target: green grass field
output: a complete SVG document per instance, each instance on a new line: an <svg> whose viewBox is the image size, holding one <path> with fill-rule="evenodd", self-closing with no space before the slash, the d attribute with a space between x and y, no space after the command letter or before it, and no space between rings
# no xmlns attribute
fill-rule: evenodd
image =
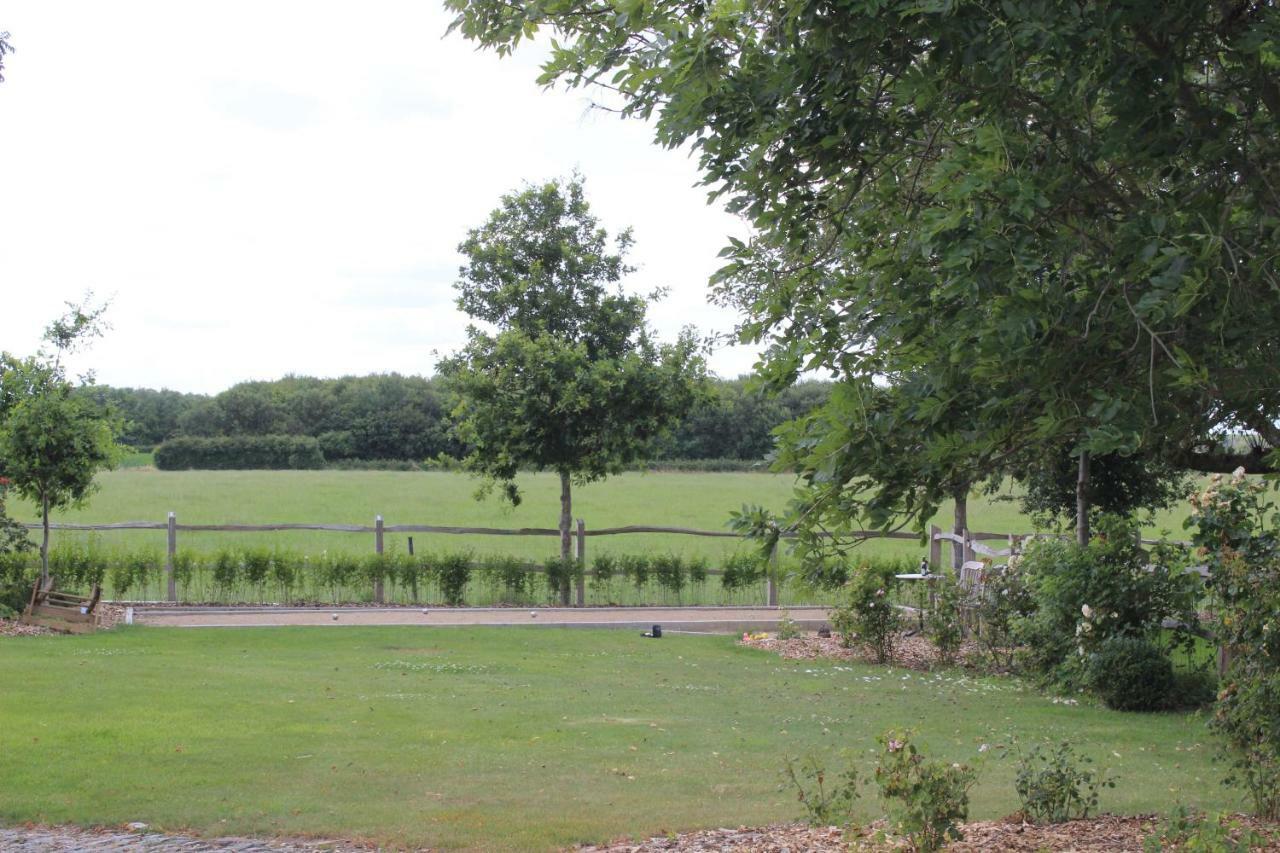
<svg viewBox="0 0 1280 853"><path fill-rule="evenodd" d="M100 489L83 508L56 514L55 520L84 523L135 520L163 521L168 511L176 511L180 523L241 523L308 522L370 524L381 513L388 523L504 527L556 527L559 509L558 481L552 474L523 474L519 481L525 500L515 509L494 497L475 501L478 481L462 473L358 471L204 471L162 472L144 467L107 472L99 476ZM592 528L647 524L725 530L730 512L747 503L781 510L794 490L792 476L758 473L624 473L575 490L574 514ZM372 549L372 536L329 532L286 532L278 533L182 533L179 547L209 551L226 545L284 547L310 552L343 549L365 553ZM712 557L738 546L731 540L664 535L630 535L589 539L589 548L621 553L673 550ZM469 548L479 552L501 552L538 560L556 553L559 541L552 537L416 536L417 547L441 549ZM1031 522L1019 513L1016 503L974 495L969 504L970 529L997 532L1031 532ZM99 534L103 541L164 546L163 530ZM922 555L926 547L912 542L873 540L863 546L871 553ZM1185 507L1159 517L1153 531L1163 528L1179 533ZM36 521L35 507L15 500L10 513L24 520ZM943 506L935 522L950 530L951 505ZM404 536L388 536L388 547L404 549Z"/></svg>
<svg viewBox="0 0 1280 853"><path fill-rule="evenodd" d="M1015 810L1013 747L1067 738L1116 776L1117 787L1103 792L1102 809L1122 813L1168 811L1177 801L1215 810L1240 805L1220 784L1202 716L1179 714L1123 714L1088 705L1061 705L1009 679L975 678L954 671L924 674L870 666L791 661L735 646L731 638L677 635L650 642L628 632L531 629L308 628L171 630L122 629L91 637L0 638L0 821L120 825L138 819L158 828L208 834L305 834L454 849L535 849L705 827L782 821L799 817L793 793L779 788L784 756L816 751L835 768L850 760L870 779L876 736L893 727L913 727L927 756L981 764L971 817L992 818ZM864 820L882 813L875 792L865 785L858 812Z"/></svg>

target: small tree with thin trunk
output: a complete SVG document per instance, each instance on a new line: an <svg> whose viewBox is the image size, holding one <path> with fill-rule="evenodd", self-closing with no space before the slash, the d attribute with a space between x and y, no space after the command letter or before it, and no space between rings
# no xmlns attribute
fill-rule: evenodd
<svg viewBox="0 0 1280 853"><path fill-rule="evenodd" d="M672 429L701 395L705 369L694 334L687 329L673 345L654 342L645 324L646 298L623 293L618 282L632 269L624 262L632 237L625 229L613 242L591 214L579 178L565 182L553 181L505 196L484 225L471 231L459 248L469 262L460 271L458 306L494 331L471 326L463 350L438 365L454 400L454 430L468 449L465 466L498 485L513 504L521 499L515 480L519 470L554 471L561 486L560 540L562 559L571 558L572 486L601 479L649 453L654 439ZM562 602L569 600L567 579L560 589Z"/></svg>
<svg viewBox="0 0 1280 853"><path fill-rule="evenodd" d="M18 494L32 501L40 508L42 522L41 585L49 583L50 511L81 504L93 490L96 472L112 466L118 454L117 438L121 424L112 413L84 395L75 394L75 384L67 378L63 357L101 333L104 306L90 306L91 293L82 304L68 304L69 312L49 326L43 338L53 349L25 359L0 352L0 474ZM81 381L89 385L93 378L85 377Z"/></svg>
<svg viewBox="0 0 1280 853"><path fill-rule="evenodd" d="M17 492L40 507L43 532L41 544L41 582L48 584L50 511L82 503L93 490L95 473L112 465L116 456L116 424L91 402L71 394L70 385L22 401L13 408L0 431L0 455L5 461L5 469Z"/></svg>

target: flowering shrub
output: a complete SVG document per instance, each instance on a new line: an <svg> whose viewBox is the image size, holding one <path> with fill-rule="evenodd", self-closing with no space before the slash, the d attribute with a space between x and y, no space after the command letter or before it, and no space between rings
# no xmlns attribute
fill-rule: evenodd
<svg viewBox="0 0 1280 853"><path fill-rule="evenodd" d="M926 761L911 742L909 734L901 732L889 732L879 739L883 749L874 775L882 796L889 806L891 821L897 832L907 840L910 849L916 851L933 851L962 837L959 826L967 817L969 791L976 780L976 772L968 766L935 761Z"/></svg>
<svg viewBox="0 0 1280 853"><path fill-rule="evenodd" d="M1126 520L1104 516L1098 525L1099 535L1086 548L1058 540L1042 540L1032 543L1020 564L1035 606L1034 613L1016 623L1016 638L1026 647L1023 662L1044 680L1078 688L1084 686L1090 658L1108 639L1118 636L1156 638L1166 618L1188 626L1196 623L1196 605L1202 587L1198 577L1185 571L1186 556L1173 547L1156 547L1148 558L1138 546L1135 529ZM1188 633L1181 641L1192 641Z"/></svg>
<svg viewBox="0 0 1280 853"><path fill-rule="evenodd" d="M900 627L900 613L890 600L890 593L897 582L891 567L863 566L855 572L849 583L849 597L846 604L833 609L831 616L832 625L841 637L842 646L852 647L855 642L865 645L874 655L877 662L884 663L890 659Z"/></svg>
<svg viewBox="0 0 1280 853"><path fill-rule="evenodd" d="M1211 726L1224 737L1233 768L1227 782L1247 789L1260 816L1280 819L1280 514L1273 503L1263 500L1264 485L1247 480L1241 470L1228 478L1215 476L1207 490L1191 498L1193 513L1186 525L1194 528L1193 540L1210 569L1211 586L1216 598L1216 637L1230 658Z"/></svg>

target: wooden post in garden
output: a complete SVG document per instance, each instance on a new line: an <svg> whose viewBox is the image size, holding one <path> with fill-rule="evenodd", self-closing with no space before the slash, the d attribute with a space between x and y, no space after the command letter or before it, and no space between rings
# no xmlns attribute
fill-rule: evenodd
<svg viewBox="0 0 1280 853"><path fill-rule="evenodd" d="M381 556L384 552L384 524L382 515L375 516L375 553ZM374 603L379 604L385 603L384 594L384 580L380 569L374 584L373 597Z"/></svg>
<svg viewBox="0 0 1280 853"><path fill-rule="evenodd" d="M779 560L779 540L774 543L770 556L768 569L766 573L766 604L770 607L778 607L777 575Z"/></svg>
<svg viewBox="0 0 1280 853"><path fill-rule="evenodd" d="M177 597L175 567L177 533L176 526L176 512L170 511L167 517L167 547L166 564L167 586L167 601L176 603Z"/></svg>
<svg viewBox="0 0 1280 853"><path fill-rule="evenodd" d="M931 571L937 572L941 566L941 561L942 543L938 536L942 531L937 525L931 525L929 533L929 564Z"/></svg>
<svg viewBox="0 0 1280 853"><path fill-rule="evenodd" d="M975 554L972 545L972 538L969 530L966 527L962 532L963 544L961 550L962 561L968 562L975 559Z"/></svg>
<svg viewBox="0 0 1280 853"><path fill-rule="evenodd" d="M586 569L585 540L585 523L583 519L578 519L576 533L576 563L577 567L576 588L576 606L581 607L585 605L585 573Z"/></svg>

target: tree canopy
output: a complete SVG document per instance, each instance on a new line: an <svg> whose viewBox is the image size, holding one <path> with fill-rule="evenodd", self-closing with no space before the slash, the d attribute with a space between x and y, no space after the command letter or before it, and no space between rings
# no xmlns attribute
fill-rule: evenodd
<svg viewBox="0 0 1280 853"><path fill-rule="evenodd" d="M466 466L499 484L512 502L520 500L515 478L522 468L558 472L562 486L561 529L562 556L568 558L571 515L570 483L598 480L652 451L655 441L670 431L699 398L704 369L697 341L688 329L673 345L654 342L645 322L647 298L624 293L618 283L630 270L624 259L633 240L625 229L613 241L590 212L580 178L552 181L504 196L485 224L469 232L459 249L467 259L457 283L459 308L494 328L468 327L468 343L456 354L441 361L439 371L456 402L452 413L458 438L467 449Z"/></svg>
<svg viewBox="0 0 1280 853"><path fill-rule="evenodd" d="M556 39L542 82L605 87L624 115L652 118L659 143L692 148L712 193L755 223L754 239L731 243L716 282L721 299L744 310L743 338L767 344L762 373L782 385L806 370L827 372L844 386L792 436L792 459L823 492L807 518L859 511L864 485L882 515L926 519L945 492L945 477L925 478L912 503L901 501L863 441L847 442L851 423L910 433L921 473L979 464L991 470L1034 447L1066 446L1073 455L1141 454L1199 470L1274 470L1280 432L1280 275L1276 267L1280 215L1280 10L1271 2L1060 3L1049 0L784 0L646 2L601 0L446 0L461 34L504 53L547 27ZM1221 448L1217 437L1227 429L1247 429L1260 440L1254 453Z"/></svg>

